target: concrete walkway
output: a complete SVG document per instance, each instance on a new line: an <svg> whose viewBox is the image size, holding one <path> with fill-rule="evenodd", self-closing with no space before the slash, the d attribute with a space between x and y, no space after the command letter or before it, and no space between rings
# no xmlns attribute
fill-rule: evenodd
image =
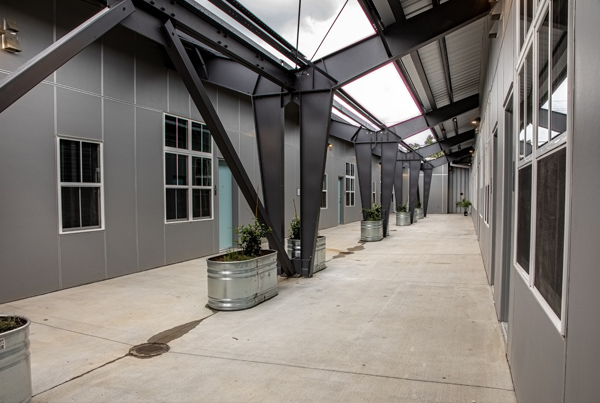
<svg viewBox="0 0 600 403"><path fill-rule="evenodd" d="M204 258L115 279L1 305L0 312L22 314L33 320L30 333L34 402L388 402L515 402L515 397L500 327L496 317L471 219L458 215L432 215L409 227L391 227L390 236L380 242L360 244L360 223L354 223L320 232L327 237L328 268L309 279L279 279L279 296L247 311L214 313L206 308L206 267ZM171 351L155 358L139 359L127 354L131 347L150 340L168 342Z"/></svg>

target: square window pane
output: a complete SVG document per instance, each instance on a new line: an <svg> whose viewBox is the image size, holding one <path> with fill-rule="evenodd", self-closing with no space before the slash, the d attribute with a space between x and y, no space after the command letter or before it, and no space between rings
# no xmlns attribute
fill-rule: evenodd
<svg viewBox="0 0 600 403"><path fill-rule="evenodd" d="M535 265L535 277L534 284L559 318L561 317L562 290L563 278L564 238L566 167L566 149L563 149L544 158L538 162L536 226Z"/></svg>
<svg viewBox="0 0 600 403"><path fill-rule="evenodd" d="M83 142L81 143L82 153L82 182L87 183L100 183L100 144Z"/></svg>
<svg viewBox="0 0 600 403"><path fill-rule="evenodd" d="M202 186L202 161L203 159L199 157L192 157L192 185L195 186Z"/></svg>
<svg viewBox="0 0 600 403"><path fill-rule="evenodd" d="M176 201L177 219L188 219L188 211L187 207L188 199L188 189L176 189Z"/></svg>
<svg viewBox="0 0 600 403"><path fill-rule="evenodd" d="M100 223L99 204L100 189L96 187L81 187L81 227L99 226Z"/></svg>
<svg viewBox="0 0 600 403"><path fill-rule="evenodd" d="M207 153L211 153L211 134L209 130L203 124L202 131L203 135L202 136L202 151Z"/></svg>
<svg viewBox="0 0 600 403"><path fill-rule="evenodd" d="M351 206L354 206L355 204L355 194L353 191L351 194Z"/></svg>
<svg viewBox="0 0 600 403"><path fill-rule="evenodd" d="M351 175L350 170L350 164L348 163L346 163L346 175L349 176Z"/></svg>
<svg viewBox="0 0 600 403"><path fill-rule="evenodd" d="M187 137L188 121L184 119L177 119L177 148L183 149L187 149Z"/></svg>
<svg viewBox="0 0 600 403"><path fill-rule="evenodd" d="M321 208L326 208L327 206L327 192L325 191L323 191L321 197Z"/></svg>
<svg viewBox="0 0 600 403"><path fill-rule="evenodd" d="M530 49L526 58L525 64L526 72L526 94L525 129L525 155L527 156L532 153L533 136L533 106L534 102L533 95L533 54L531 49Z"/></svg>
<svg viewBox="0 0 600 403"><path fill-rule="evenodd" d="M517 230L517 244L516 259L518 264L529 274L530 250L531 208L532 188L532 166L530 165L519 170L518 183L518 193Z"/></svg>
<svg viewBox="0 0 600 403"><path fill-rule="evenodd" d="M167 153L165 155L165 185L177 185L177 154Z"/></svg>
<svg viewBox="0 0 600 403"><path fill-rule="evenodd" d="M79 188L77 187L61 187L61 199L62 225L63 229L74 228L80 227Z"/></svg>
<svg viewBox="0 0 600 403"><path fill-rule="evenodd" d="M167 188L166 191L166 219L169 220L174 220L177 218L176 203L176 189L171 188Z"/></svg>
<svg viewBox="0 0 600 403"><path fill-rule="evenodd" d="M203 158L202 161L203 166L202 169L202 186L212 186L212 160L207 158Z"/></svg>
<svg viewBox="0 0 600 403"><path fill-rule="evenodd" d="M200 190L201 202L201 216L205 218L209 218L211 217L212 205L211 190L209 189L202 189Z"/></svg>
<svg viewBox="0 0 600 403"><path fill-rule="evenodd" d="M62 139L60 139L60 170L61 182L81 182L80 173L80 142Z"/></svg>
<svg viewBox="0 0 600 403"><path fill-rule="evenodd" d="M202 137L202 125L198 123L194 122L192 122L192 150L195 151L201 152L203 151L202 146L203 146Z"/></svg>
<svg viewBox="0 0 600 403"><path fill-rule="evenodd" d="M188 170L188 157L184 155L177 155L177 184L180 185L188 185L187 174L188 176L187 168Z"/></svg>
<svg viewBox="0 0 600 403"><path fill-rule="evenodd" d="M554 0L552 3L553 11L552 32L551 36L552 56L552 66L551 99L550 105L551 113L551 137L553 138L566 131L566 127L568 111L568 79L567 62L568 26L568 0Z"/></svg>
<svg viewBox="0 0 600 403"><path fill-rule="evenodd" d="M177 137L176 122L176 118L171 116L165 115L165 147L177 147Z"/></svg>
<svg viewBox="0 0 600 403"><path fill-rule="evenodd" d="M549 138L548 134L549 122L548 80L549 66L548 52L549 30L549 17L547 14L538 31L538 41L539 45L538 50L538 95L539 104L538 129L538 133L537 146L540 147L548 142Z"/></svg>

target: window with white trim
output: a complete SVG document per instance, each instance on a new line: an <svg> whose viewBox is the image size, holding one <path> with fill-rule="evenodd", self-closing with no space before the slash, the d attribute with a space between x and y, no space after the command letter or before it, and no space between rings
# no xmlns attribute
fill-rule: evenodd
<svg viewBox="0 0 600 403"><path fill-rule="evenodd" d="M345 203L346 207L351 207L355 206L355 165L352 163L346 163L345 189Z"/></svg>
<svg viewBox="0 0 600 403"><path fill-rule="evenodd" d="M324 174L322 187L321 204L321 209L327 209L327 174Z"/></svg>
<svg viewBox="0 0 600 403"><path fill-rule="evenodd" d="M565 276L566 215L565 211L568 199L567 180L567 161L570 150L567 136L570 107L568 49L572 40L569 36L570 22L568 0L544 0L534 3L530 0L520 0L519 5L521 49L517 71L518 91L517 123L519 130L517 184L516 263L536 296L557 324L562 323L565 306L564 299Z"/></svg>
<svg viewBox="0 0 600 403"><path fill-rule="evenodd" d="M59 200L60 232L69 232L81 230L102 229L102 174L101 170L102 152L101 143L67 138L59 138L58 144L59 162Z"/></svg>
<svg viewBox="0 0 600 403"><path fill-rule="evenodd" d="M165 183L165 217L167 222L174 222L207 219L211 219L213 215L212 168L212 140L209 131L204 124L187 119L164 114L164 161Z"/></svg>

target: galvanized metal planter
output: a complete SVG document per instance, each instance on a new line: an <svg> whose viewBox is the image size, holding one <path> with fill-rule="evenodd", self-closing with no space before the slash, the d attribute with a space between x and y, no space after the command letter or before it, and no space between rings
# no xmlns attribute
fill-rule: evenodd
<svg viewBox="0 0 600 403"><path fill-rule="evenodd" d="M396 215L396 225L399 226L406 226L411 225L410 218L410 213L408 212L397 212Z"/></svg>
<svg viewBox="0 0 600 403"><path fill-rule="evenodd" d="M19 328L4 333L0 333L0 402L30 402L32 396L31 369L29 347L29 328L30 322L27 318L23 318L28 322L25 325ZM7 315L0 315L4 317Z"/></svg>
<svg viewBox="0 0 600 403"><path fill-rule="evenodd" d="M318 236L316 245L315 254L315 258L313 266L313 274L326 268L326 236ZM287 239L287 252L294 265L300 264L301 254L301 241L298 239Z"/></svg>
<svg viewBox="0 0 600 403"><path fill-rule="evenodd" d="M381 220L377 221L361 221L361 240L368 242L379 241L383 239L383 230L382 221Z"/></svg>
<svg viewBox="0 0 600 403"><path fill-rule="evenodd" d="M207 259L208 291L208 306L216 310L231 311L246 309L253 307L277 295L277 252L273 250L266 250L267 254L253 259L242 261L214 261L215 257Z"/></svg>
<svg viewBox="0 0 600 403"><path fill-rule="evenodd" d="M415 214L419 220L424 218L424 209L422 208L415 208Z"/></svg>

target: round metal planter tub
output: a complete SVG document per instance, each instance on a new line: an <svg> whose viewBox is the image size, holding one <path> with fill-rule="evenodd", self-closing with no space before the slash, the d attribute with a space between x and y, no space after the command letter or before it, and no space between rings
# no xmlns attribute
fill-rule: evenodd
<svg viewBox="0 0 600 403"><path fill-rule="evenodd" d="M415 208L415 214L419 220L424 218L424 209L422 208Z"/></svg>
<svg viewBox="0 0 600 403"><path fill-rule="evenodd" d="M315 251L315 256L313 266L313 274L326 268L326 236L318 236L317 239ZM301 240L297 239L291 239L287 238L287 251L289 258L294 262L301 262Z"/></svg>
<svg viewBox="0 0 600 403"><path fill-rule="evenodd" d="M26 318L20 317L26 320L26 324L18 328L0 334L0 402L30 402L32 397L31 368L29 348L29 326L31 322ZM6 317L6 315L0 315L2 317Z"/></svg>
<svg viewBox="0 0 600 403"><path fill-rule="evenodd" d="M277 252L273 250L266 250L267 253L256 258L243 261L214 261L215 257L207 259L208 306L214 310L231 311L247 309L255 306L277 295Z"/></svg>
<svg viewBox="0 0 600 403"><path fill-rule="evenodd" d="M396 215L396 225L399 226L406 226L411 225L410 218L410 213L406 212L397 212Z"/></svg>
<svg viewBox="0 0 600 403"><path fill-rule="evenodd" d="M361 241L371 242L375 241L379 241L383 239L383 230L382 221L380 220L378 221L361 221Z"/></svg>

